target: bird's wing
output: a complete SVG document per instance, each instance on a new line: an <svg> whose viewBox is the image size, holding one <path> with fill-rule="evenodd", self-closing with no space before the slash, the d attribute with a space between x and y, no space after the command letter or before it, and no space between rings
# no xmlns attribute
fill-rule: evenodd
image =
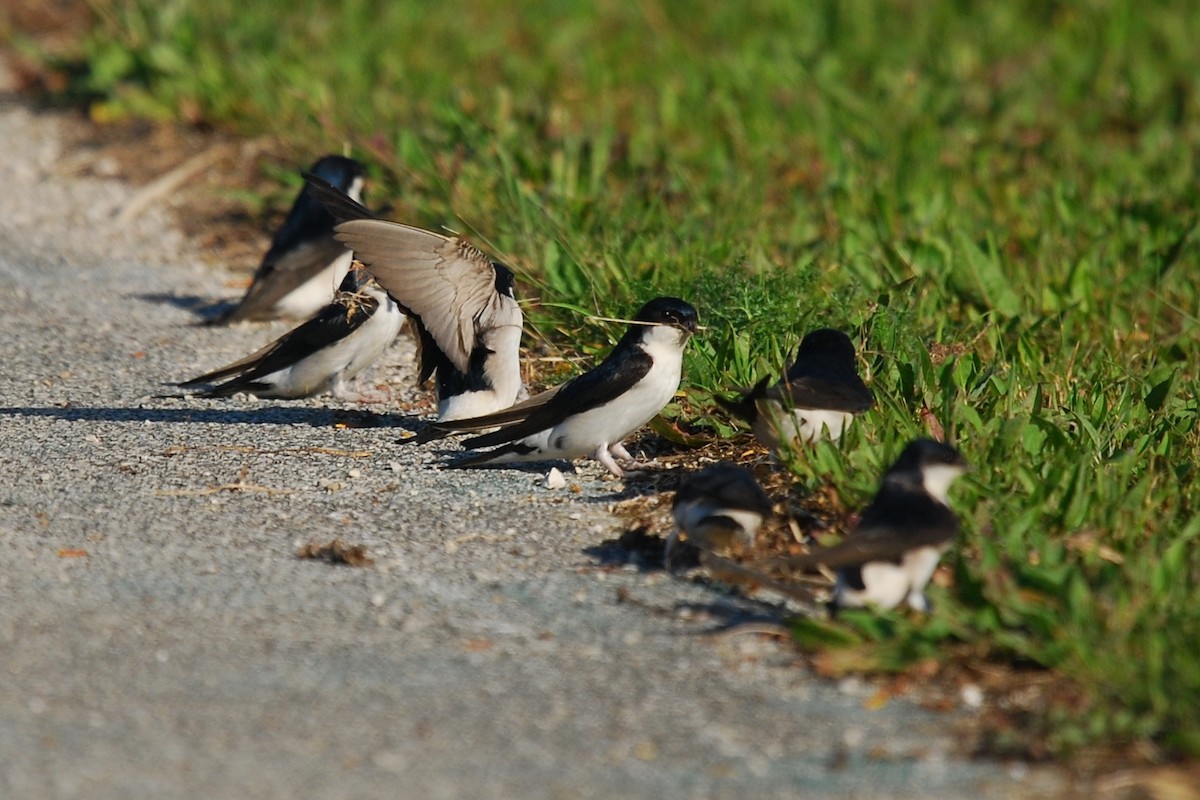
<svg viewBox="0 0 1200 800"><path fill-rule="evenodd" d="M317 275L332 262L347 252L347 247L330 236L308 240L286 250L277 252L274 248L268 252L254 277L254 281L239 304L223 318L221 322L235 322L240 320L271 316L273 307L289 292ZM330 285L331 294L338 287Z"/></svg>
<svg viewBox="0 0 1200 800"><path fill-rule="evenodd" d="M464 419L440 421L433 423L434 427L447 432L470 432L521 421L527 418L535 411L549 402L571 382L568 381L528 398L505 409L482 416Z"/></svg>
<svg viewBox="0 0 1200 800"><path fill-rule="evenodd" d="M311 318L266 346L244 358L208 373L178 384L184 388L212 382L236 375L250 381L290 366L320 349L344 338L365 323L379 306L374 298L355 295L352 302L344 298L327 306Z"/></svg>
<svg viewBox="0 0 1200 800"><path fill-rule="evenodd" d="M726 508L751 511L767 516L772 512L772 502L752 475L739 468L726 465L719 468L715 467L689 476L682 480L675 498L676 504L709 498L715 505Z"/></svg>
<svg viewBox="0 0 1200 800"><path fill-rule="evenodd" d="M457 369L466 373L480 331L490 329L502 307L502 296L496 290L496 273L490 259L468 243L409 226L381 220L354 220L339 224L335 230L337 238L351 248L381 286L403 307L419 318L432 339Z"/></svg>
<svg viewBox="0 0 1200 800"><path fill-rule="evenodd" d="M771 560L771 566L800 569L822 565L834 569L859 565L874 561L896 561L909 551L922 547L941 546L953 540L958 530L957 518L951 510L922 492L906 492L902 502L890 502L901 498L890 497L888 502L880 502L884 489L864 512L859 525L838 544L793 557Z"/></svg>
<svg viewBox="0 0 1200 800"><path fill-rule="evenodd" d="M818 409L857 413L865 412L873 406L873 394L856 378L827 378L812 376L803 376L793 380L777 384L766 392L767 397L778 401L786 407L802 409Z"/></svg>
<svg viewBox="0 0 1200 800"><path fill-rule="evenodd" d="M497 317L506 314L504 298L496 289L496 271L491 259L467 242L403 224L377 219L367 209L327 182L313 175L305 174L314 195L340 223L335 228L336 237L352 250L376 280L405 311L420 318L422 325L439 348L460 372L468 372L471 352L475 349L478 332L494 327Z"/></svg>
<svg viewBox="0 0 1200 800"><path fill-rule="evenodd" d="M626 392L647 374L653 365L653 358L638 347L624 349L618 347L603 363L594 369L563 384L550 398L523 413L521 420L494 432L467 439L463 444L469 448L485 447L515 441L558 424L570 416L596 408L608 403Z"/></svg>
<svg viewBox="0 0 1200 800"><path fill-rule="evenodd" d="M323 178L307 171L302 171L302 175L306 181L306 188L336 221L341 222L360 219L376 219L375 215L364 206L345 192Z"/></svg>

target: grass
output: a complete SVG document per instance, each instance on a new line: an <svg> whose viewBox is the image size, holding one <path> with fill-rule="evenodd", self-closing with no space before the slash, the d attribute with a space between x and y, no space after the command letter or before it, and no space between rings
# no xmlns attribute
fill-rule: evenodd
<svg viewBox="0 0 1200 800"><path fill-rule="evenodd" d="M793 469L805 485L831 484L851 509L865 504L884 465L934 417L978 468L954 493L966 530L951 559L955 584L934 597L940 611L927 621L851 616L822 647L854 646L861 666L896 668L967 645L975 657L1047 668L1072 680L1088 700L1078 713L1047 709L1043 721L1058 752L1093 741L1152 743L1165 756L1200 756L1200 443L1198 237L1200 125L1200 7L1186 2L866 2L843 0L757 4L530 0L519 7L493 0L436 5L302 0L285 13L263 0L93 0L97 23L76 49L40 56L71 64L69 92L88 101L95 120L135 116L203 124L285 140L301 165L322 151L346 149L370 160L394 219L462 231L517 269L530 304L531 324L547 342L601 350L620 333L581 314L625 315L653 294L674 293L694 302L711 331L688 354L685 415L728 433L706 398L777 369L806 329L832 324L858 336L879 406L840 446L823 445Z"/></svg>

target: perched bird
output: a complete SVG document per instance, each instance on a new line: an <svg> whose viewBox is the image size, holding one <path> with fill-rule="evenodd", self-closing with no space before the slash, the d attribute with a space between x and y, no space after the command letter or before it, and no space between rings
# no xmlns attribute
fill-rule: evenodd
<svg viewBox="0 0 1200 800"><path fill-rule="evenodd" d="M312 195L321 201L338 222L333 231L340 242L351 248L379 283L411 318L418 337L421 384L434 375L439 420L455 420L483 415L510 407L524 390L520 372L519 353L523 316L514 295L512 271L463 240L376 218L366 208L317 175L306 175Z"/></svg>
<svg viewBox="0 0 1200 800"><path fill-rule="evenodd" d="M917 439L907 445L895 463L885 472L879 490L862 515L858 525L840 543L799 556L774 560L768 563L794 570L821 565L838 571L830 610L871 604L888 611L905 600L914 610L927 611L932 607L923 592L942 555L957 535L958 520L946 503L949 485L969 468L965 460L954 447L931 439Z"/></svg>
<svg viewBox="0 0 1200 800"><path fill-rule="evenodd" d="M591 454L614 475L621 478L624 473L613 457L633 462L622 441L656 415L675 395L681 378L683 350L689 337L699 330L696 310L678 298L660 297L645 304L611 353L594 369L507 410L471 419L435 423L436 427L452 431L480 430L500 426L498 430L464 440L465 446L471 449L501 445L455 465L461 467L561 459L568 460Z"/></svg>
<svg viewBox="0 0 1200 800"><path fill-rule="evenodd" d="M262 349L241 360L176 385L187 388L229 379L197 394L202 397L227 397L242 392L260 397L301 398L328 392L343 400L368 400L373 398L348 390L346 382L373 363L395 339L404 321L404 315L386 293L373 284L365 271L356 268L348 272L333 300L310 319Z"/></svg>
<svg viewBox="0 0 1200 800"><path fill-rule="evenodd" d="M733 401L717 397L717 402L731 413L749 423L760 442L773 452L799 443L812 443L824 437L836 441L850 425L855 415L869 410L874 404L873 395L858 376L855 365L855 350L850 338L840 331L825 327L808 333L801 342L794 362L787 372L784 380L769 387L770 378L764 378L748 392Z"/></svg>
<svg viewBox="0 0 1200 800"><path fill-rule="evenodd" d="M673 555L682 539L702 550L713 552L752 547L759 527L772 512L772 503L750 471L732 464L720 463L686 476L681 480L673 502L672 511L675 527L667 538L664 556L668 568L672 567Z"/></svg>
<svg viewBox="0 0 1200 800"><path fill-rule="evenodd" d="M335 220L306 186L296 199L283 224L275 234L271 246L254 275L252 284L236 307L214 322L222 324L248 320L267 320L279 318L305 319L321 310L330 302L351 264L351 251L333 237ZM341 156L327 155L313 164L310 170L356 200L361 200L364 170L359 162Z"/></svg>

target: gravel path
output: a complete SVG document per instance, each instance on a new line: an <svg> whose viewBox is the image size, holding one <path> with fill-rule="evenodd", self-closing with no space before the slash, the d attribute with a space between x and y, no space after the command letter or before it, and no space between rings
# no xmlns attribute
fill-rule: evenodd
<svg viewBox="0 0 1200 800"><path fill-rule="evenodd" d="M728 614L751 613L755 606L657 573L601 565L593 552L619 532L609 509L621 487L588 464L577 477L582 493L544 491L530 471L440 471L438 448L394 446L400 423L385 406L351 407L328 401L264 402L155 399L163 381L183 379L250 351L283 328L194 328L193 299L230 296L229 275L191 260L165 214L153 208L122 229L112 221L133 190L116 182L74 177L80 155L59 153L56 122L7 105L0 112L0 310L0 438L5 469L0 488L0 796L10 798L420 797L424 798L1042 796L1060 786L1057 774L957 757L952 714L932 714L901 699L867 711L868 685L821 681L795 665L787 647L751 636L701 636ZM358 569L296 558L298 544L334 538L366 547L376 563ZM404 394L411 383L412 345L403 335L378 377Z"/></svg>

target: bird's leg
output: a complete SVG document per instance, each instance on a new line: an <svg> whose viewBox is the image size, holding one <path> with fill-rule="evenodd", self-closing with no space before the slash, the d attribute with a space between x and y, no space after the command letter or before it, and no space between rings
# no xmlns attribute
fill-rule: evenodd
<svg viewBox="0 0 1200 800"><path fill-rule="evenodd" d="M672 563L672 556L675 549L679 542L679 531L677 527L673 527L665 542L663 556L664 562L664 566L668 572L673 572Z"/></svg>
<svg viewBox="0 0 1200 800"><path fill-rule="evenodd" d="M635 460L625 447L622 442L619 441L609 446L608 451L619 460L630 462L634 462Z"/></svg>
<svg viewBox="0 0 1200 800"><path fill-rule="evenodd" d="M927 614L932 613L933 607L932 603L923 592L914 588L908 595L906 599L908 605L916 611Z"/></svg>
<svg viewBox="0 0 1200 800"><path fill-rule="evenodd" d="M596 449L595 458L603 464L610 473L618 478L624 478L624 472L614 459L610 452L607 443L601 445Z"/></svg>
<svg viewBox="0 0 1200 800"><path fill-rule="evenodd" d="M647 467L654 463L653 460L649 462L640 462L630 454L621 441L608 445L608 451L623 463L629 470L639 470Z"/></svg>
<svg viewBox="0 0 1200 800"><path fill-rule="evenodd" d="M337 399L345 402L362 403L385 403L389 398L387 394L383 392L359 391L351 390L342 372L338 372L331 380L330 389L332 395Z"/></svg>

